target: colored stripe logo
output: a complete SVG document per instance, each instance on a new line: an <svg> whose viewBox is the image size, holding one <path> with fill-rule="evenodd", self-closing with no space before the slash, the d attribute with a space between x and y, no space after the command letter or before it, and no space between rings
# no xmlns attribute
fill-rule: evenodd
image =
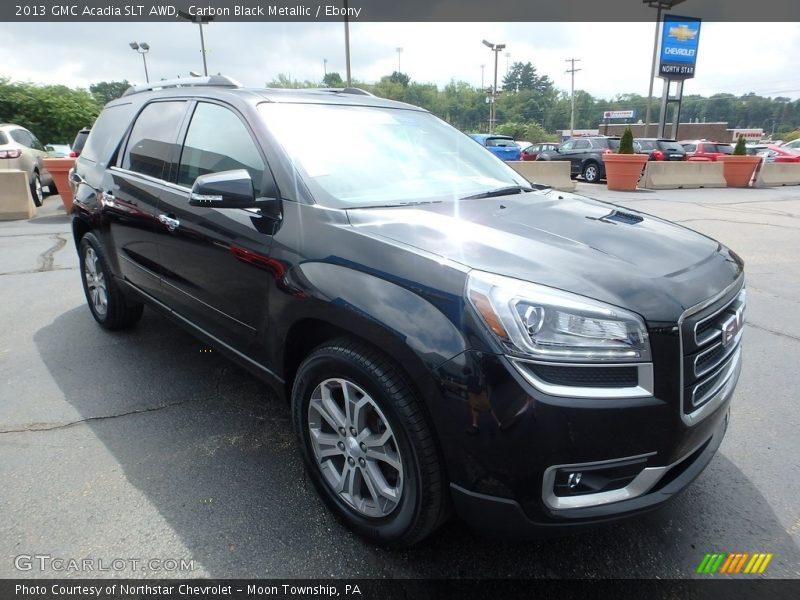
<svg viewBox="0 0 800 600"><path fill-rule="evenodd" d="M757 574L764 573L773 556L773 553L743 553L706 553L696 571L699 574L713 574L717 573L724 574Z"/></svg>

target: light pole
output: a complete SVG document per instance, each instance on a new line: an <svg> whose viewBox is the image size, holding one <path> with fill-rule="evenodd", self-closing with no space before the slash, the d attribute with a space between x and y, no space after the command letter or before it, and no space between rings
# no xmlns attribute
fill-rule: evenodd
<svg viewBox="0 0 800 600"><path fill-rule="evenodd" d="M398 47L397 46L396 51L398 55L398 73L401 73L401 55L403 51L403 47Z"/></svg>
<svg viewBox="0 0 800 600"><path fill-rule="evenodd" d="M669 10L686 0L641 0L651 8L657 8L657 15L655 25L654 43L653 50L648 94L646 106L645 127L644 137L649 137L649 131L651 115L651 100L652 96L658 50L659 28L663 9Z"/></svg>
<svg viewBox="0 0 800 600"><path fill-rule="evenodd" d="M490 133L494 133L496 122L496 111L497 83L498 61L499 53L506 48L506 44L494 44L484 39L482 43L495 53L494 62L494 83L492 88L492 92L490 106L490 116L489 123Z"/></svg>
<svg viewBox="0 0 800 600"><path fill-rule="evenodd" d="M571 63L571 69L567 70L566 72L571 74L571 106L570 129L570 137L572 137L574 133L575 121L575 100L574 87L575 73L581 69L575 69L575 62L579 62L581 60L579 59L572 58L564 60Z"/></svg>
<svg viewBox="0 0 800 600"><path fill-rule="evenodd" d="M203 61L203 72L206 77L208 75L206 52L204 41L203 25L206 25L215 18L212 16L208 16L192 15L184 11L178 11L179 16L191 22L198 24L200 31L201 50Z"/></svg>
<svg viewBox="0 0 800 600"><path fill-rule="evenodd" d="M145 55L150 49L149 45L145 42L140 43L134 42L130 42L130 47L142 56L144 68L146 79L146 83L149 83L149 76L146 61Z"/></svg>
<svg viewBox="0 0 800 600"><path fill-rule="evenodd" d="M505 54L506 60L506 75L508 75L509 71L509 65L511 53L510 52L506 52Z"/></svg>
<svg viewBox="0 0 800 600"><path fill-rule="evenodd" d="M351 71L350 52L349 25L348 8L348 4L347 0L344 0L343 4L344 8L345 43L346 65L346 81L347 87L352 87Z"/></svg>
<svg viewBox="0 0 800 600"><path fill-rule="evenodd" d="M327 62L328 62L327 58L323 58L324 71L324 75L326 78L327 74Z"/></svg>
<svg viewBox="0 0 800 600"><path fill-rule="evenodd" d="M485 90L484 78L485 64L481 64L480 66L481 70L481 91L484 92Z"/></svg>

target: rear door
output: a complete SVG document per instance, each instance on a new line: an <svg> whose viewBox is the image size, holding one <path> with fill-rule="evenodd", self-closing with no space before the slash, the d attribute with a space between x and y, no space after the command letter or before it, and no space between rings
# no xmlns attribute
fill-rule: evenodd
<svg viewBox="0 0 800 600"><path fill-rule="evenodd" d="M254 209L223 209L189 206L189 197L194 180L200 175L238 169L246 169L252 178L256 198L268 188L274 190L274 181L255 136L240 113L226 104L204 101L197 102L190 120L176 173L162 197L160 216L173 225L167 235L161 237L159 251L162 263L163 284L171 307L179 314L220 340L247 354L252 354L258 331L266 317L268 286L281 267L270 258L273 229L278 224Z"/></svg>
<svg viewBox="0 0 800 600"><path fill-rule="evenodd" d="M160 282L160 268L158 252L158 237L166 234L167 228L158 218L158 202L179 155L178 137L190 103L183 100L152 101L144 106L134 122L124 148L115 166L106 170L102 186L103 211L117 256L118 267L123 278L154 297L163 299Z"/></svg>

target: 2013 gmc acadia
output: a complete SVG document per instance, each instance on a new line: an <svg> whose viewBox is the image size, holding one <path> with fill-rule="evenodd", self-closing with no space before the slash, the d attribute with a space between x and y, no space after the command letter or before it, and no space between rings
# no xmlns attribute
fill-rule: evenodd
<svg viewBox="0 0 800 600"><path fill-rule="evenodd" d="M688 485L708 465L726 430L730 400L739 375L745 291L742 259L717 241L649 215L531 184L473 140L422 109L374 97L359 90L253 90L220 76L134 88L106 107L93 127L72 178L77 190L72 226L88 305L96 321L108 330L134 326L147 303L273 386L290 404L302 459L322 499L352 530L385 544L408 545L427 537L453 510L472 524L499 533L537 535L633 515L661 505Z"/></svg>

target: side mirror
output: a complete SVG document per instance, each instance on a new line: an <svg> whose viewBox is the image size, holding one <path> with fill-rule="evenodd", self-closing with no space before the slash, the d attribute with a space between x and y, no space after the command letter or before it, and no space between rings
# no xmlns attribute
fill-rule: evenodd
<svg viewBox="0 0 800 600"><path fill-rule="evenodd" d="M257 208L262 210L266 216L278 219L281 214L281 204L280 199L273 197L262 197L256 198L252 180L249 171L242 169L200 175L194 182L189 200L190 206L201 206L217 208ZM272 189L267 191L277 196L277 189Z"/></svg>

